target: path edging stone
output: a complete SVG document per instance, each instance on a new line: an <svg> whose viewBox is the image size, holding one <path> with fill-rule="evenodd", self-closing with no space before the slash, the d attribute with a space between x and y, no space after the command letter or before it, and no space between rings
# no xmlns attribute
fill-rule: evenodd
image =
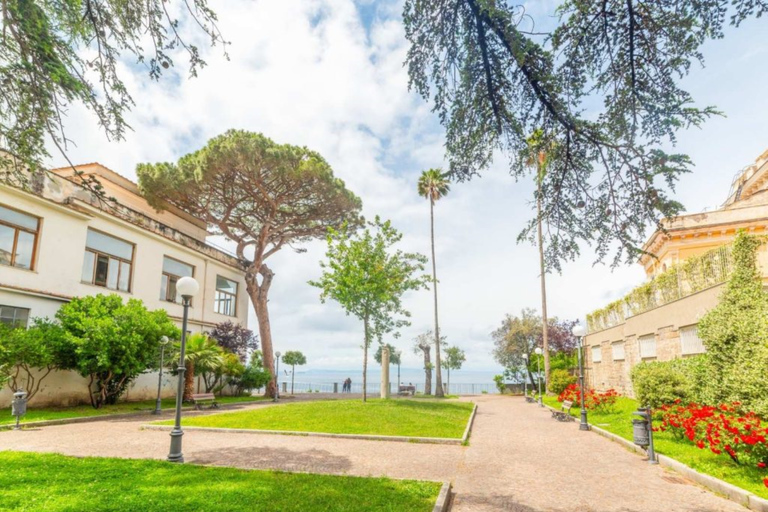
<svg viewBox="0 0 768 512"><path fill-rule="evenodd" d="M437 498L436 503L434 507L432 512L448 512L450 507L451 487L451 483L447 481L442 483L443 484Z"/></svg>
<svg viewBox="0 0 768 512"><path fill-rule="evenodd" d="M195 431L265 435L288 435L308 437L321 437L365 440L420 443L433 444L439 444L460 445L463 439L457 438L412 437L404 436L397 436L354 434L346 434L315 432L289 431L276 430L248 429L209 427L185 426L182 430L189 431ZM174 428L169 425L159 425L147 424L140 428L147 430L156 430L169 431Z"/></svg>
<svg viewBox="0 0 768 512"><path fill-rule="evenodd" d="M698 484L739 504L757 512L768 512L768 501L755 495L744 489L712 476L701 473L681 462L665 455L657 454L660 466L672 469ZM633 452L643 455L648 455L645 450L626 439L594 425L590 424L591 430L602 436L620 444ZM550 406L544 405L551 410L557 410Z"/></svg>
<svg viewBox="0 0 768 512"><path fill-rule="evenodd" d="M474 421L476 413L478 409L478 405L475 403L467 425L461 440L462 445L466 444L470 434Z"/></svg>

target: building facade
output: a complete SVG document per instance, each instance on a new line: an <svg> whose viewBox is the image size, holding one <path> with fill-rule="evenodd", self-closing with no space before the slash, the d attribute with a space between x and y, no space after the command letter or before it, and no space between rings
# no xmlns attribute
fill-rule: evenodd
<svg viewBox="0 0 768 512"><path fill-rule="evenodd" d="M74 297L99 294L118 294L125 299L141 299L148 309L164 309L180 326L183 309L174 284L183 276L192 276L200 283L200 290L193 300L189 313L189 328L192 332L207 330L223 320L247 325L248 304L243 270L235 257L206 243L207 229L203 221L173 208L159 212L150 207L133 182L97 163L55 170L34 180L33 193L0 183L0 323L24 327L35 317L53 317L60 306ZM70 372L61 372L46 379L46 386L35 399L36 404L55 403L64 404L86 401L88 396L84 379ZM151 398L157 391L157 374L140 376L128 392L128 399ZM82 179L99 180L107 199L97 197L80 185ZM0 392L0 403L8 402L11 396L7 388ZM167 392L172 392L172 384L166 381Z"/></svg>
<svg viewBox="0 0 768 512"><path fill-rule="evenodd" d="M647 254L640 259L649 280L625 296L588 316L588 333L585 339L585 356L587 382L590 386L600 390L612 388L627 396L634 396L630 376L632 367L644 361L662 361L694 356L705 352L706 348L698 336L697 325L700 318L718 304L720 293L730 273L730 244L739 230L758 235L768 234L768 150L754 162L736 175L727 200L718 210L664 219L662 226L649 239L644 248ZM764 281L768 284L768 250L764 244L758 251L758 262Z"/></svg>

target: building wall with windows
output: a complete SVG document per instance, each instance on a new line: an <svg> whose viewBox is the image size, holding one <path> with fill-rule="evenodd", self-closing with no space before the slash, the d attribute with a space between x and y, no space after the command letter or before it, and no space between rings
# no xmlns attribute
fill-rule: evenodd
<svg viewBox="0 0 768 512"><path fill-rule="evenodd" d="M118 185L124 178L96 164L89 164L87 171L96 174L101 183L110 183L109 195L117 202L100 201L65 177L45 177L34 194L0 184L0 322L24 326L34 317L53 317L60 306L76 296L116 293L125 299L141 299L148 309L164 309L180 325L183 310L175 290L175 282L185 275L192 275L201 285L189 311L189 327L191 331L207 330L217 323L228 320L246 325L249 308L243 272L234 257L207 244L199 222L188 215L154 211L139 194L135 186L122 188ZM49 382L48 389L40 394L39 402L73 403L87 399L84 381L78 376L58 375ZM132 399L148 398L156 394L156 376L142 376L128 393ZM0 403L8 400L8 389L0 391Z"/></svg>

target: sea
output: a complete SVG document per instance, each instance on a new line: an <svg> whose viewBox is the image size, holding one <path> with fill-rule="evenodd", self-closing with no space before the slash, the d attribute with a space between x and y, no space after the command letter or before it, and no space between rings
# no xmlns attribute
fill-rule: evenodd
<svg viewBox="0 0 768 512"><path fill-rule="evenodd" d="M294 393L315 392L334 392L334 383L340 393L342 390L342 383L349 377L352 381L351 393L362 393L362 369L339 370L335 369L325 370L321 369L301 370L297 367L293 383ZM487 370L455 370L450 372L450 386L448 382L447 372L442 370L443 385L448 386L448 394L467 395L498 392L493 380L493 376L502 372ZM423 369L401 368L399 378L400 385L415 385L417 392L424 392L425 374ZM379 393L380 387L381 371L377 364L368 368L367 381L367 393ZM284 369L281 364L279 380L281 387L286 383L286 389L290 391L292 378L290 368ZM392 365L390 373L390 383L392 392L396 391L398 383L398 368ZM434 393L435 377L433 370L432 383Z"/></svg>

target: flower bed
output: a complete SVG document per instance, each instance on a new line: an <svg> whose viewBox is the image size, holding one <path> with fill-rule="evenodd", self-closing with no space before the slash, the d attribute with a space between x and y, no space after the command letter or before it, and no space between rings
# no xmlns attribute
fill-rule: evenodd
<svg viewBox="0 0 768 512"><path fill-rule="evenodd" d="M679 440L686 439L700 449L707 449L716 455L726 454L737 464L755 465L758 469L766 469L768 465L768 427L754 412L741 410L741 403L721 404L717 407L691 403L685 406L678 400L675 404L662 406L661 411L662 420L660 427L654 427L654 431L670 432ZM768 488L768 475L763 480L763 484Z"/></svg>
<svg viewBox="0 0 768 512"><path fill-rule="evenodd" d="M610 389L602 393L598 392L593 389L588 389L584 398L585 409L606 413L611 411L615 405L619 395L615 390ZM569 400L577 404L581 404L581 391L578 384L570 384L558 397L558 402Z"/></svg>

